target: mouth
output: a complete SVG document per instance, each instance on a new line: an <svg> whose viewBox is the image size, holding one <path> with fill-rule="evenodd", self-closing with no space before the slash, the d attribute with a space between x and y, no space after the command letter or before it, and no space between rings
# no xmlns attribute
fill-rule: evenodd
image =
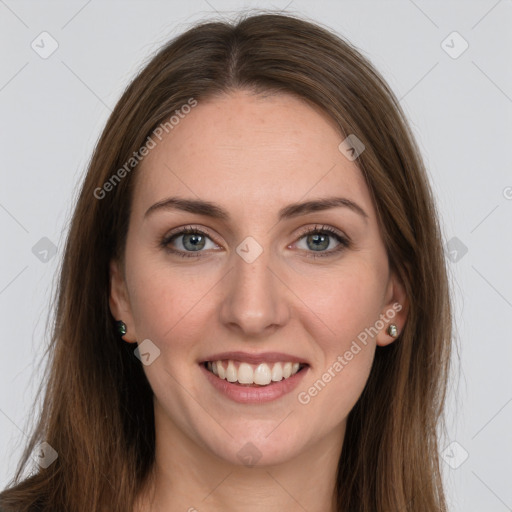
<svg viewBox="0 0 512 512"><path fill-rule="evenodd" d="M230 359L227 360L205 361L201 364L205 369L220 379L239 386L261 388L289 379L298 373L304 371L309 365L305 363L286 361L264 362L256 364Z"/></svg>

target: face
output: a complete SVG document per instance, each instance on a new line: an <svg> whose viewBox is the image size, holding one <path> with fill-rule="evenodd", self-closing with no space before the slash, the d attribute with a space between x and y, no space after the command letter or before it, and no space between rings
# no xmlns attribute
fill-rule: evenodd
<svg viewBox="0 0 512 512"><path fill-rule="evenodd" d="M125 341L143 343L146 363L143 367L154 393L156 424L210 455L238 465L245 450L255 452L259 464L277 464L296 458L330 436L343 437L346 419L366 384L377 345L386 345L394 340L385 330L390 322L403 327L404 291L390 269L369 191L355 162L349 160L337 149L343 138L332 120L315 108L289 95L258 96L242 91L198 103L144 159L137 176L127 239L124 268L111 262L111 308L113 316L128 325ZM251 381L251 370L270 385L232 383L213 374L202 363L220 358L231 379ZM300 372L281 381L276 361L285 373L289 363L300 362ZM333 203L317 205L328 198ZM169 198L191 201L179 203Z"/></svg>

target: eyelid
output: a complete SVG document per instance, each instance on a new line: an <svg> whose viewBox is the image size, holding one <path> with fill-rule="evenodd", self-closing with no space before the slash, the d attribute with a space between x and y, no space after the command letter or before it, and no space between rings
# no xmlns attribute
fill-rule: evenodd
<svg viewBox="0 0 512 512"><path fill-rule="evenodd" d="M325 251L300 251L304 253L304 257L312 259L333 257L340 254L345 250L352 247L352 241L348 236L339 230L329 225L320 225L316 224L316 225L303 228L296 237L296 240L290 245L294 245L307 235L315 233L321 233L326 234L331 237L337 238L338 246L333 249Z"/></svg>
<svg viewBox="0 0 512 512"><path fill-rule="evenodd" d="M172 230L164 236L164 240L170 240L173 236L178 235L185 234L188 232L198 232L206 235L212 239L216 243L214 235L210 232L208 228L205 228L201 226L191 225L187 225L176 228Z"/></svg>
<svg viewBox="0 0 512 512"><path fill-rule="evenodd" d="M212 242L219 246L223 245L216 240L216 236L211 233L209 229L201 226L187 225L176 228L172 230L168 233L159 241L158 245L166 249L170 252L179 253L183 253L184 251L175 250L169 249L168 245L170 244L174 237L178 237L188 233L197 233L202 234L206 236L212 240ZM193 255L193 251L185 251L188 252ZM199 252L207 252L205 251L196 251Z"/></svg>
<svg viewBox="0 0 512 512"><path fill-rule="evenodd" d="M303 228L302 227L297 236L296 241L303 237L305 235L315 232L326 232L330 234L334 234L347 241L349 243L350 239L346 234L339 230L329 225L321 224L315 224L313 227L309 226Z"/></svg>
<svg viewBox="0 0 512 512"><path fill-rule="evenodd" d="M303 251L310 254L305 257L313 258L326 257L338 253L351 245L351 240L347 235L332 226L320 224L316 224L313 226L308 226L304 227L296 234L293 242L286 247L289 247L295 244L307 235L313 233L322 232L334 237L338 238L339 247L326 251L318 251L318 255L313 251ZM208 237L218 246L223 246L216 239L209 229L201 226L191 225L177 227L165 235L159 243L160 246L171 253L182 255L187 255L191 257L199 257L200 253L207 253L210 251L197 251L197 255L192 251L183 251L169 248L169 245L174 237L181 236L188 233L197 233L202 234Z"/></svg>

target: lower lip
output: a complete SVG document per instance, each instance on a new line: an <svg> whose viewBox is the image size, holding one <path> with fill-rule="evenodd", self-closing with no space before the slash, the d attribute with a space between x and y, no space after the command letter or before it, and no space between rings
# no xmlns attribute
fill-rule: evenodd
<svg viewBox="0 0 512 512"><path fill-rule="evenodd" d="M217 390L232 400L239 403L252 404L269 402L277 399L294 390L303 378L310 367L307 366L289 378L260 387L243 386L220 378L205 368L203 363L199 365L209 381Z"/></svg>

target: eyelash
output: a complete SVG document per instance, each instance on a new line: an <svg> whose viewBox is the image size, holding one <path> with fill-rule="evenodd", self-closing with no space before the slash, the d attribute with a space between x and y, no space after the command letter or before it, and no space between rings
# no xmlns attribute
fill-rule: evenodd
<svg viewBox="0 0 512 512"><path fill-rule="evenodd" d="M351 247L351 243L348 237L342 235L336 230L328 226L323 225L319 227L316 224L314 228L307 228L301 232L296 242L310 234L325 234L334 237L339 243L337 248L315 254L314 251L305 251L314 254L308 254L305 256L312 259L334 256L347 248ZM174 239L185 234L197 234L205 236L216 243L210 235L204 230L192 226L188 226L181 229L177 232L172 233L164 237L159 244L161 248L170 253L186 258L190 257L194 258L201 257L199 254L195 254L191 251L183 251L171 249L169 245ZM205 251L196 251L200 253Z"/></svg>

